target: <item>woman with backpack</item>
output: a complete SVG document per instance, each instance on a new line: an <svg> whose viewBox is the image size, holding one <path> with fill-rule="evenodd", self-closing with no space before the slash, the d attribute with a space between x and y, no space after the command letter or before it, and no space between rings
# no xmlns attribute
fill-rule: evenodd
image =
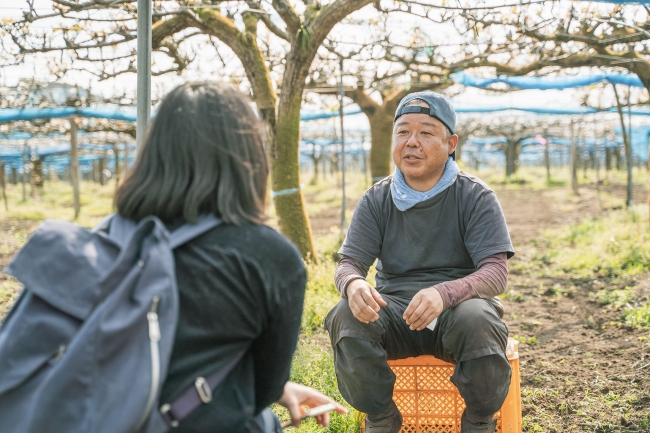
<svg viewBox="0 0 650 433"><path fill-rule="evenodd" d="M306 272L297 249L275 230L264 225L268 167L263 145L262 127L246 98L227 84L200 82L181 85L165 97L147 134L134 164L117 192L115 204L120 215L136 222L154 214L171 230L204 214L213 214L224 220L222 224L174 250L180 306L179 318L169 369L159 402L171 402L196 385L196 377L206 377L231 365L231 371L212 392L211 402L202 404L182 420L176 420L178 432L256 432L280 431L277 420L267 407L274 402L287 407L296 426L300 423L300 407L306 405L311 407L335 402L315 390L288 381L291 363L298 339L306 281ZM328 425L328 414L317 417L321 425ZM342 413L346 410L336 403L336 410Z"/></svg>
<svg viewBox="0 0 650 433"><path fill-rule="evenodd" d="M307 273L295 247L277 232L263 224L268 171L261 126L245 97L226 84L190 82L175 89L163 100L135 162L116 194L117 212L91 230L65 221L45 220L4 270L23 284L23 290L0 326L0 433L163 433L167 431L225 433L279 433L282 427L267 405L277 402L289 409L294 426L300 423L302 407L328 404L340 413L346 410L316 390L287 381L300 327ZM328 425L329 419L326 411L316 417L320 425Z"/></svg>

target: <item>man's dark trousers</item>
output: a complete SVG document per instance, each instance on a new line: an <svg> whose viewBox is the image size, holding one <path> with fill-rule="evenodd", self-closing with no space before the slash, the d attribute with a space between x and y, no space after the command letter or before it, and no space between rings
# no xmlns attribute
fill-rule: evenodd
<svg viewBox="0 0 650 433"><path fill-rule="evenodd" d="M341 394L355 409L367 414L378 414L387 409L392 399L395 375L385 361L423 355L432 355L442 360L456 364L451 380L457 387L467 406L463 418L473 423L489 422L502 405L509 389L511 370L505 354L508 330L491 301L480 299L470 299L441 314L433 331L426 329L419 331L411 331L402 316L410 300L387 295L382 295L388 306L380 308L378 321L367 324L358 321L353 315L346 299L342 299L329 313L325 321L325 326L329 333L334 353L335 369Z"/></svg>

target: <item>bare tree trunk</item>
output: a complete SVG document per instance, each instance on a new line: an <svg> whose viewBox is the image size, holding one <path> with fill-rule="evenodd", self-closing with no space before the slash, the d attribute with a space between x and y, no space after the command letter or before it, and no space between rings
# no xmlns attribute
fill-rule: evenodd
<svg viewBox="0 0 650 433"><path fill-rule="evenodd" d="M302 257L308 260L317 260L316 251L314 247L310 222L306 210L304 197L301 186L298 154L299 136L300 110L305 77L295 69L301 67L297 59L292 59L290 53L281 88L292 90L282 92L278 108L277 127L275 134L276 146L271 158L272 183L274 194L274 202L279 220L280 231L293 241L301 253Z"/></svg>
<svg viewBox="0 0 650 433"><path fill-rule="evenodd" d="M121 169L120 163L119 148L117 143L113 143L113 148L115 159L115 169L114 173L116 185L116 191L117 189L120 181Z"/></svg>
<svg viewBox="0 0 650 433"><path fill-rule="evenodd" d="M313 177L311 181L310 182L311 185L315 185L318 184L319 171L319 167L320 161L323 155L321 150L321 154L317 154L316 145L315 143L312 143L312 154L311 154L313 166L314 166Z"/></svg>
<svg viewBox="0 0 650 433"><path fill-rule="evenodd" d="M70 141L71 145L70 156L70 178L73 190L74 214L74 219L76 220L80 213L80 196L79 175L79 171L77 147L77 133L78 127L75 119L70 119Z"/></svg>
<svg viewBox="0 0 650 433"><path fill-rule="evenodd" d="M575 134L574 122L572 118L570 126L571 144L571 182L573 193L579 196L577 170L578 172L578 155L577 142Z"/></svg>
<svg viewBox="0 0 650 433"><path fill-rule="evenodd" d="M546 175L547 183L550 187L551 181L551 173L550 160L549 147L549 143L547 139L544 150L545 150L544 155L544 160L546 171Z"/></svg>
<svg viewBox="0 0 650 433"><path fill-rule="evenodd" d="M8 202L6 192L6 185L5 168L5 164L1 162L0 163L0 182L2 189L3 197L4 201L5 209L8 213L9 209L8 206Z"/></svg>
<svg viewBox="0 0 650 433"><path fill-rule="evenodd" d="M31 189L30 194L32 198L36 198L39 196L37 187L38 188L43 186L43 169L42 165L43 159L36 156L34 151L30 157L30 187Z"/></svg>
<svg viewBox="0 0 650 433"><path fill-rule="evenodd" d="M621 102L620 102L617 89L615 84L612 84L613 87L617 105L617 109L621 125L624 144L627 173L627 190L626 203L627 207L632 207L634 203L633 196L632 155L632 151L627 132L623 114Z"/></svg>
<svg viewBox="0 0 650 433"><path fill-rule="evenodd" d="M105 179L104 170L106 169L107 165L106 163L107 159L106 153L104 150L104 154L102 157L99 161L99 182L102 187L105 183Z"/></svg>
<svg viewBox="0 0 650 433"><path fill-rule="evenodd" d="M390 175L391 152L392 140L392 124L393 118L382 109L378 109L372 116L368 116L370 124L371 139L370 160L370 166L371 180L373 184Z"/></svg>
<svg viewBox="0 0 650 433"><path fill-rule="evenodd" d="M506 150L506 177L510 177L516 173L518 163L517 158L517 146L518 148L517 142L508 140Z"/></svg>

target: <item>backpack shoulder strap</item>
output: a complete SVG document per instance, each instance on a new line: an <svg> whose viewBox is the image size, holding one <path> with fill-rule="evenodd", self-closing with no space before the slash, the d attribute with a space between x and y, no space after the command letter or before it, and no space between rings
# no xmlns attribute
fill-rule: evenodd
<svg viewBox="0 0 650 433"><path fill-rule="evenodd" d="M170 235L170 248L174 249L188 242L224 222L212 214L203 214L198 217L196 222L192 224L185 224L173 231ZM125 244L136 229L137 224L133 221L127 219L116 213L106 218L91 231L96 232L104 231L108 233L108 238L114 242L121 246Z"/></svg>
<svg viewBox="0 0 650 433"><path fill-rule="evenodd" d="M162 405L160 409L160 414L169 427L175 427L195 410L204 403L209 403L212 399L212 393L230 373L243 357L249 348L240 349L240 350L232 360L226 365L206 378L201 377L197 377L194 386L187 389L172 402Z"/></svg>
<svg viewBox="0 0 650 433"><path fill-rule="evenodd" d="M172 232L170 238L170 248L174 249L188 242L213 228L218 226L224 222L221 219L212 214L205 214L199 216L194 224L185 224Z"/></svg>

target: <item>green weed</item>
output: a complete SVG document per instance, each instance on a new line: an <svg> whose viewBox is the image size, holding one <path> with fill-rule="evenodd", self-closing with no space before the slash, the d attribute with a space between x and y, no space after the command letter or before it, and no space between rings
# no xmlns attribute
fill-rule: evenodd
<svg viewBox="0 0 650 433"><path fill-rule="evenodd" d="M530 345L536 345L539 343L536 337L533 336L529 337L521 335L513 335L512 338L519 341L520 343Z"/></svg>
<svg viewBox="0 0 650 433"><path fill-rule="evenodd" d="M633 307L625 309L622 313L622 315L628 325L640 328L646 328L650 327L650 304L647 302L637 307Z"/></svg>
<svg viewBox="0 0 650 433"><path fill-rule="evenodd" d="M318 343L316 339L301 340L292 362L291 381L312 387L329 396L346 407L350 411L346 414L332 413L328 430L318 426L314 419L307 419L296 432L319 432L356 433L359 429L360 414L350 407L343 399L339 393L334 368L334 363L330 351ZM274 404L273 409L281 420L289 420L289 415L287 409Z"/></svg>
<svg viewBox="0 0 650 433"><path fill-rule="evenodd" d="M334 307L341 297L334 284L334 272L336 265L331 258L325 258L317 264L307 264L308 276L308 280L302 322L302 332L310 336L315 332L324 332L323 325L325 317L331 308Z"/></svg>
<svg viewBox="0 0 650 433"><path fill-rule="evenodd" d="M546 272L550 276L562 276L568 274L573 278L624 277L631 277L650 270L650 233L647 227L647 218L639 214L646 210L639 208L632 211L625 210L615 211L601 218L588 218L565 229L551 230L545 233L545 238L548 249L535 258L550 266Z"/></svg>
<svg viewBox="0 0 650 433"><path fill-rule="evenodd" d="M629 287L625 287L624 289L602 289L595 293L589 295L594 297L603 305L607 305L615 309L619 309L629 303L634 301L636 295L633 289Z"/></svg>

